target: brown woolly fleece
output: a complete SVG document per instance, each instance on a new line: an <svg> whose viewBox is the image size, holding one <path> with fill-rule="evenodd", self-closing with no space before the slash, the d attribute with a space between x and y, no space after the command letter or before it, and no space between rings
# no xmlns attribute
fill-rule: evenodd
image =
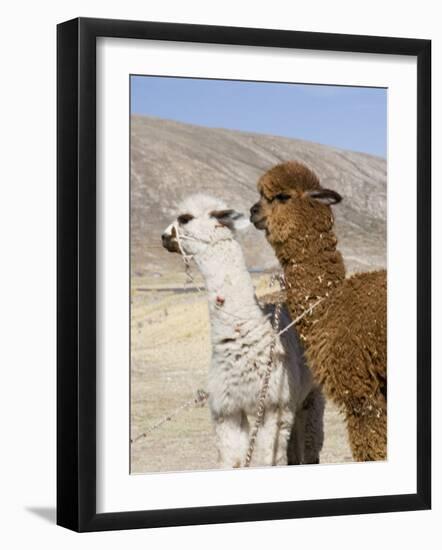
<svg viewBox="0 0 442 550"><path fill-rule="evenodd" d="M320 303L296 325L304 344L307 358L317 380L322 386L327 396L333 400L345 414L353 457L357 461L380 460L386 459L387 438L386 307L386 274L385 270L358 274L346 278L344 263L340 252L336 249L337 240L333 231L334 220L330 205L342 200L336 192L322 188L316 175L301 163L288 162L274 167L263 175L257 184L262 199L252 207L252 220L258 228L266 230L267 239L274 249L284 271L287 287L287 301L292 317L296 318L320 299Z"/></svg>

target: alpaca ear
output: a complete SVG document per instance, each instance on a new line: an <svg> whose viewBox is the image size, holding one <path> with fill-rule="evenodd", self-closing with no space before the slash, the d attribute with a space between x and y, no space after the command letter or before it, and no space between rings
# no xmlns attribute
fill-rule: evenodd
<svg viewBox="0 0 442 550"><path fill-rule="evenodd" d="M328 189L320 189L318 190L307 191L306 194L311 198L323 204L330 205L338 204L342 199L341 195L335 191Z"/></svg>
<svg viewBox="0 0 442 550"><path fill-rule="evenodd" d="M232 209L225 210L213 211L209 214L218 220L219 223L227 227L232 230L242 230L246 228L250 223L249 219L243 214Z"/></svg>

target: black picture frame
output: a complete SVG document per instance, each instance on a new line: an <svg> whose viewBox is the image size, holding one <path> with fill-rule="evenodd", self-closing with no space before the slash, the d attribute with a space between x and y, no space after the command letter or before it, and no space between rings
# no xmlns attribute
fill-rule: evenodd
<svg viewBox="0 0 442 550"><path fill-rule="evenodd" d="M431 505L431 308L431 286L431 40L331 34L275 30L99 19L80 18L62 23L57 27L57 165L57 403L57 524L79 532L138 528L358 514L429 509ZM109 513L96 513L96 251L96 37L108 37L286 48L415 56L417 60L417 291L417 493L368 497L218 506Z"/></svg>

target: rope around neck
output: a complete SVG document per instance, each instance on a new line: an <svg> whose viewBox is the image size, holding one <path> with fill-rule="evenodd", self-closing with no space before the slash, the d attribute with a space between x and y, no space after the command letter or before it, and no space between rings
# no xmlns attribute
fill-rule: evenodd
<svg viewBox="0 0 442 550"><path fill-rule="evenodd" d="M281 304L276 304L273 328L276 333L274 336L270 346L270 355L265 374L259 397L257 409L255 425L249 439L249 444L244 465L244 467L249 467L250 465L259 429L261 426L263 421L265 408L265 402L269 386L271 373L273 366L273 356L276 344L277 338L302 319L306 315L312 312L314 308L324 299L322 298L284 328L278 332L279 324L279 318L282 308Z"/></svg>
<svg viewBox="0 0 442 550"><path fill-rule="evenodd" d="M273 364L273 357L275 346L276 348L277 335L275 335L272 340L270 346L269 360L268 361L259 397L257 408L255 424L249 438L249 443L244 465L244 467L249 467L252 459L258 433L264 419L265 403L270 381ZM281 304L276 304L273 322L273 328L274 332L279 331L280 315L282 307Z"/></svg>
<svg viewBox="0 0 442 550"><path fill-rule="evenodd" d="M183 259L184 264L185 268L185 274L188 279L193 283L198 292L203 293L203 291L196 283L191 273L191 262L195 257L186 253L183 247L182 242L183 239L192 240L197 241L197 239L181 234L179 226L177 221L175 221L172 226L175 231L175 236L179 250ZM210 241L204 241L208 243Z"/></svg>
<svg viewBox="0 0 442 550"><path fill-rule="evenodd" d="M194 255L186 253L183 247L182 241L185 240L197 242L204 243L208 245L212 245L216 242L212 239L196 238L182 233L178 222L177 220L171 225L175 232L175 236L179 250L183 259L184 264L185 268L185 273L188 280L192 282L198 292L203 293L203 289L200 288L196 283L194 278L191 273L191 261L194 260ZM232 240L234 237L228 237L220 240Z"/></svg>

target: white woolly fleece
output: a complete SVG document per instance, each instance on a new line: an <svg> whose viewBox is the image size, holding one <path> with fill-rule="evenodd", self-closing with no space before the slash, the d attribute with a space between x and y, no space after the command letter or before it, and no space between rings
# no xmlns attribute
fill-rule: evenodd
<svg viewBox="0 0 442 550"><path fill-rule="evenodd" d="M225 202L202 194L189 197L181 205L179 214L190 214L194 218L184 224L173 223L165 231L171 236L173 227L179 234L180 243L185 254L192 256L203 276L207 290L211 327L212 358L208 378L209 403L215 427L221 467L233 467L243 464L247 447L251 420L256 411L259 393L270 356L271 341L276 336L270 320L275 306L268 306L265 311L258 305L251 277L247 269L241 247L234 237L234 232L210 215L214 211L227 210ZM276 345L272 359L273 367L266 399L266 413L257 441L257 446L252 465L287 464L287 448L291 434L295 427L296 414L313 388L312 376L304 361L302 349L295 330L289 330L280 337L276 337ZM280 329L292 322L287 311L282 309ZM300 432L295 453L302 462L299 439L304 436ZM233 213L237 220L242 220L237 213Z"/></svg>

